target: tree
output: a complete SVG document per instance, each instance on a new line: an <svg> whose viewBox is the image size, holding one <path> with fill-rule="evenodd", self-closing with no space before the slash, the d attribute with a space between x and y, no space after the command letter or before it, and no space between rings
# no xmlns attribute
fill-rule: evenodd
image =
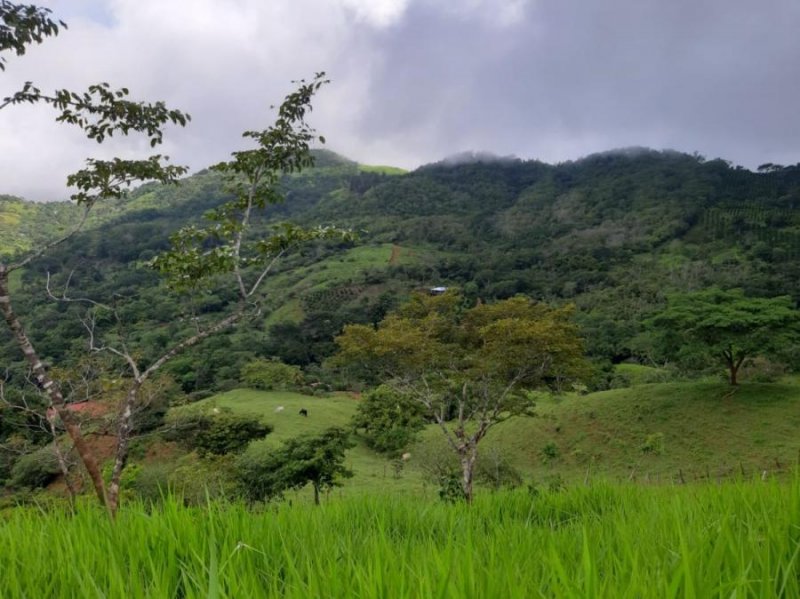
<svg viewBox="0 0 800 599"><path fill-rule="evenodd" d="M209 410L188 409L171 418L168 428L163 433L164 439L177 442L192 450L196 450L200 456L229 454L243 451L253 440L260 439L272 432L272 427L252 416L233 413L229 408L213 408Z"/></svg>
<svg viewBox="0 0 800 599"><path fill-rule="evenodd" d="M302 371L297 366L289 365L277 360L270 360L258 358L247 363L241 368L240 377L242 382L252 388L266 390L295 390L302 387L304 381Z"/></svg>
<svg viewBox="0 0 800 599"><path fill-rule="evenodd" d="M0 262L0 308L5 322L28 363L34 379L57 413L85 466L100 501L107 505L105 485L97 459L81 432L79 423L68 407L59 385L51 376L35 348L14 308L9 286L9 277L14 271L22 269L51 248L76 234L86 222L89 211L96 202L110 198L121 198L128 187L135 183L149 181L172 183L187 170L183 167L166 164L165 156L153 155L142 160L124 160L117 158L110 160L87 159L87 166L67 177L67 185L77 188L71 199L84 208L83 217L75 228L64 236L42 245L14 262ZM46 94L28 80L21 89L0 101L0 110L21 104L44 104L56 109L57 121L78 127L87 137L100 143L113 135L142 134L153 147L162 143L164 126L170 123L185 126L190 119L189 115L177 110L168 109L162 102L149 103L128 100L129 92L126 88L112 89L106 82L92 85L83 93L62 89ZM28 46L58 34L67 25L51 18L49 9L1 0L0 9L0 71L5 69L5 51L24 56Z"/></svg>
<svg viewBox="0 0 800 599"><path fill-rule="evenodd" d="M255 449L244 454L237 462L237 475L245 495L252 501L268 500L282 496L285 492L294 489L299 489L310 483L313 487L315 504L320 505L320 492L340 485L340 478L352 477L352 472L344 466L345 451L353 445L346 430L334 427L328 429L317 435L305 435L288 440L280 448L267 451Z"/></svg>
<svg viewBox="0 0 800 599"><path fill-rule="evenodd" d="M252 220L256 213L283 199L278 187L280 177L312 165L311 142L324 142L306 122L313 96L327 81L321 72L310 81L300 80L278 108L274 124L262 130L246 131L243 135L257 147L233 153L232 159L212 167L225 176L234 198L207 213L208 227L185 226L172 237L172 249L154 258L149 265L163 275L170 289L186 298L203 291L223 290L235 298L220 315L192 316L195 327L178 336L160 355L149 356L129 338L117 305L109 305L87 298L73 298L70 293L71 274L66 274L63 293L55 294L48 279L47 291L55 301L84 303L88 309L82 325L87 329L89 351L105 353L128 369L128 389L117 410L114 464L108 486L103 478L97 460L61 392L59 384L48 371L12 306L8 283L8 274L30 263L55 244L65 241L77 231L39 248L15 264L0 264L0 311L29 364L40 387L65 426L92 481L97 496L113 517L118 507L122 473L126 465L142 389L163 366L188 349L260 311L262 284L280 258L302 243L317 239L352 239L351 232L328 227L305 229L287 223L276 226L270 233L254 235ZM50 104L59 111L58 121L76 125L98 143L115 133L143 133L153 146L161 143L163 126L170 122L185 126L190 117L159 102L148 104L126 100L128 89L113 90L105 83L90 87L85 95L62 90L45 96L30 82L24 88L0 103L0 109L25 102ZM157 155L141 161L114 159L110 161L88 160L88 167L67 178L78 190L71 198L88 210L99 200L124 197L125 188L138 181L175 182L186 169L163 164L163 157ZM59 24L50 20L49 10L1 2L0 14L6 27L0 28L0 49L23 53L25 46L57 33Z"/></svg>
<svg viewBox="0 0 800 599"><path fill-rule="evenodd" d="M687 361L703 363L709 360L723 361L728 371L730 385L738 385L737 374L745 359L758 355L771 356L780 354L800 342L800 313L795 307L790 297L756 298L746 297L741 289L726 291L714 288L703 291L669 296L667 309L648 321L650 328L660 333L660 344L666 354Z"/></svg>
<svg viewBox="0 0 800 599"><path fill-rule="evenodd" d="M534 404L527 390L540 387L561 389L586 373L582 344L576 326L571 320L572 307L554 308L519 296L493 304L483 304L464 310L459 294L448 292L439 296L416 295L410 302L382 321L377 328L361 325L348 325L337 339L340 350L332 362L383 377L397 390L420 404L429 418L437 424L458 458L461 466L461 484L466 501L472 500L474 471L479 444L492 427L514 415L532 415Z"/></svg>
<svg viewBox="0 0 800 599"><path fill-rule="evenodd" d="M354 429L361 431L367 445L378 452L395 453L402 451L413 439L416 433L425 426L425 411L423 406L413 398L400 393L388 385L382 385L363 394L351 423Z"/></svg>

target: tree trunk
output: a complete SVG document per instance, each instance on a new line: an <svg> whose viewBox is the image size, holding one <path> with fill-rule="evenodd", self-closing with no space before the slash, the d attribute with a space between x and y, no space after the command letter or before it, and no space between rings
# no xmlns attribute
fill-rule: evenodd
<svg viewBox="0 0 800 599"><path fill-rule="evenodd" d="M473 489L474 467L476 456L473 448L467 455L462 456L461 462L462 470L462 488L466 502L471 505L473 498Z"/></svg>
<svg viewBox="0 0 800 599"><path fill-rule="evenodd" d="M729 379L730 385L734 386L738 385L737 375L740 368L747 356L744 354L735 359L732 351L724 353L729 373Z"/></svg>
<svg viewBox="0 0 800 599"><path fill-rule="evenodd" d="M735 357L733 348L732 347L722 352L729 372L729 381L730 385L734 386L738 385L737 377L738 371L746 356L742 354L737 360Z"/></svg>
<svg viewBox="0 0 800 599"><path fill-rule="evenodd" d="M119 498L122 473L126 465L129 451L130 438L133 431L133 418L134 410L138 397L141 381L135 379L118 413L117 432L117 443L115 455L115 459L108 491L109 510L114 518L119 507Z"/></svg>
<svg viewBox="0 0 800 599"><path fill-rule="evenodd" d="M738 368L735 364L731 363L729 365L729 381L732 386L738 385L737 376Z"/></svg>
<svg viewBox="0 0 800 599"><path fill-rule="evenodd" d="M70 505L74 510L77 490L70 476L69 467L67 458L61 450L58 444L58 437L55 425L55 415L52 416L48 415L48 423L53 440L54 453L63 476L65 485L67 489L70 503Z"/></svg>
<svg viewBox="0 0 800 599"><path fill-rule="evenodd" d="M0 309L6 322L31 369L35 379L39 386L47 395L52 406L64 424L67 433L71 439L92 482L96 495L103 506L108 507L107 494L99 465L95 456L82 433L74 413L70 411L57 384L52 380L25 332L23 325L13 310L8 288L8 274L4 266L0 265Z"/></svg>
<svg viewBox="0 0 800 599"><path fill-rule="evenodd" d="M320 505L320 492L318 484L314 483L313 482L314 498L314 502L316 506Z"/></svg>

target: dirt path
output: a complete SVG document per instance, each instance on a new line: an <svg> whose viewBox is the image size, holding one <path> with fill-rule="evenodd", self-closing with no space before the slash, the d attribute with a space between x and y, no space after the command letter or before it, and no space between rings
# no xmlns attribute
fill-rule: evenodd
<svg viewBox="0 0 800 599"><path fill-rule="evenodd" d="M396 265L399 261L400 256L401 252L401 247L393 243L391 253L389 260L389 265Z"/></svg>

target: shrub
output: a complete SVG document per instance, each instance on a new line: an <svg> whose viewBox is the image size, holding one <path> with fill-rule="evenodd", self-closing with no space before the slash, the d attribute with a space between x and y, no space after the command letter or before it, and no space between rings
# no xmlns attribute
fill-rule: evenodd
<svg viewBox="0 0 800 599"><path fill-rule="evenodd" d="M263 501L281 497L288 490L301 488L310 482L314 489L315 503L319 503L319 492L340 485L340 479L352 477L352 472L344 466L345 451L353 446L348 433L344 429L333 427L315 435L304 435L288 440L279 448L268 447L264 444L257 444L236 460L236 475L240 483L242 492L250 501Z"/></svg>
<svg viewBox="0 0 800 599"><path fill-rule="evenodd" d="M212 390L203 389L201 390L193 391L185 396L186 398L185 403L191 403L200 401L206 399L216 394Z"/></svg>
<svg viewBox="0 0 800 599"><path fill-rule="evenodd" d="M439 477L439 489L438 494L440 499L447 503L455 503L466 499L461 479L461 474L455 470L444 474Z"/></svg>
<svg viewBox="0 0 800 599"><path fill-rule="evenodd" d="M253 416L234 414L229 410L212 408L211 412L189 410L179 413L171 418L168 430L163 434L166 440L175 441L190 449L197 451L199 455L221 455L243 451L252 440L263 438L272 431L272 427L262 422Z"/></svg>
<svg viewBox="0 0 800 599"><path fill-rule="evenodd" d="M496 448L491 448L479 454L475 468L475 477L476 481L489 487L494 490L499 490L502 488L515 488L520 486L523 481L520 471L512 465L506 455Z"/></svg>
<svg viewBox="0 0 800 599"><path fill-rule="evenodd" d="M552 442L548 442L542 449L542 456L546 461L550 461L558 458L560 454L559 450L556 444Z"/></svg>
<svg viewBox="0 0 800 599"><path fill-rule="evenodd" d="M163 425L165 417L170 405L185 402L185 396L180 386L169 375L162 375L151 381L148 381L140 391L139 398L140 402L135 420L134 432L139 434L155 430Z"/></svg>
<svg viewBox="0 0 800 599"><path fill-rule="evenodd" d="M644 453L649 453L659 455L663 453L664 449L664 434L659 432L648 435L641 447L641 451Z"/></svg>
<svg viewBox="0 0 800 599"><path fill-rule="evenodd" d="M256 359L243 366L240 373L240 377L243 383L249 387L264 390L289 390L301 388L304 382L302 371L296 366L286 364L277 360Z"/></svg>
<svg viewBox="0 0 800 599"><path fill-rule="evenodd" d="M135 494L146 501L155 502L167 495L171 487L169 479L174 467L171 463L155 463L143 466L131 484L132 489Z"/></svg>
<svg viewBox="0 0 800 599"><path fill-rule="evenodd" d="M57 477L61 472L52 446L46 446L21 457L16 461L11 469L10 481L12 486L19 487L36 488L45 487Z"/></svg>
<svg viewBox="0 0 800 599"><path fill-rule="evenodd" d="M624 388L639 385L658 383L672 382L680 379L680 373L672 368L664 367L658 368L630 363L624 363L616 366L613 376L610 382L610 388Z"/></svg>
<svg viewBox="0 0 800 599"><path fill-rule="evenodd" d="M779 363L774 362L762 357L756 357L746 361L742 366L739 372L740 379L753 382L766 383L771 383L779 381L786 373L786 367Z"/></svg>
<svg viewBox="0 0 800 599"><path fill-rule="evenodd" d="M190 455L168 463L154 463L143 466L130 485L130 490L144 500L153 503L159 503L162 499L171 495L180 497L185 505L207 505L208 499L234 499L236 490L232 475L232 456L210 456L202 461Z"/></svg>
<svg viewBox="0 0 800 599"><path fill-rule="evenodd" d="M352 421L353 428L360 430L367 445L378 452L389 453L398 453L412 442L417 432L423 428L425 423L423 405L397 392L388 386L383 385L363 395Z"/></svg>

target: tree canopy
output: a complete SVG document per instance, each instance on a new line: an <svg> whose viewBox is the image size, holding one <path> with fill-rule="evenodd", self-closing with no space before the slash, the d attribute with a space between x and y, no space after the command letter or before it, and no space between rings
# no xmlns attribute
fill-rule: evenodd
<svg viewBox="0 0 800 599"><path fill-rule="evenodd" d="M490 428L513 415L532 414L533 402L526 390L544 387L560 390L586 374L582 346L577 327L572 321L572 306L554 308L520 296L494 303L465 308L460 294L448 292L438 296L418 294L374 328L366 325L348 325L336 341L340 348L332 363L353 367L378 380L383 380L424 407L428 417L437 423L461 461L464 493L469 501L472 496L473 470L479 444Z"/></svg>
<svg viewBox="0 0 800 599"><path fill-rule="evenodd" d="M314 500L318 505L320 492L339 485L340 479L352 476L352 472L344 466L345 451L353 445L347 432L340 428L333 427L315 435L304 435L290 439L277 449L270 449L263 446L252 448L237 461L237 475L242 485L243 494L251 500L258 501L268 500L282 496L285 492L311 484L314 490Z"/></svg>
<svg viewBox="0 0 800 599"><path fill-rule="evenodd" d="M649 321L661 335L661 344L667 354L678 359L706 362L710 360L724 362L728 372L731 385L736 385L738 371L745 360L756 355L769 356L785 355L800 342L800 313L789 296L767 298L747 297L741 289L725 291L717 288L686 294L669 295L667 308Z"/></svg>

